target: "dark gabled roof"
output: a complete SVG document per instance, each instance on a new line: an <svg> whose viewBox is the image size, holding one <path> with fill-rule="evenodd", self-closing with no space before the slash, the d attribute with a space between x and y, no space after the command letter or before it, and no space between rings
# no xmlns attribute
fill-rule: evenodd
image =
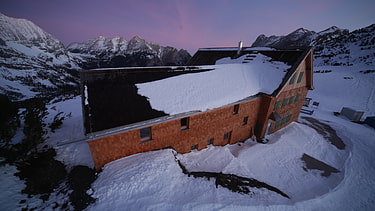
<svg viewBox="0 0 375 211"><path fill-rule="evenodd" d="M217 60L228 57L232 58L236 58L246 54L260 53L266 56L270 57L275 61L279 61L284 62L292 66L288 71L279 87L273 92L272 96L276 96L285 85L300 64L306 57L309 53L313 47L304 47L296 49L278 49L256 48L251 48L245 47L241 49L240 54L237 54L238 48L231 47L233 48L202 48L197 51L189 61L187 65L214 65ZM313 89L312 82L308 85L309 89Z"/></svg>
<svg viewBox="0 0 375 211"><path fill-rule="evenodd" d="M261 53L267 56L272 58L276 61L284 62L290 65L295 64L305 49L289 49L285 50L281 49L270 49L248 48L246 47L241 50L240 54L237 54L237 48L202 48L197 51L189 61L187 65L214 65L216 61L222 58L228 57L235 58L246 54Z"/></svg>
<svg viewBox="0 0 375 211"><path fill-rule="evenodd" d="M308 47L310 48L306 48L303 50L299 50L300 52L298 56L297 58L296 56L294 63L290 65L292 65L292 66L287 73L284 78L282 82L278 88L273 92L272 96L274 96L278 95L281 90L289 80L295 72L300 64L309 54L310 53L312 53L312 47ZM312 81L311 80L311 84L307 84L307 86L309 89L313 89ZM306 73L306 77L312 77L307 74ZM313 71L311 70L310 70L311 74L310 72L311 75Z"/></svg>

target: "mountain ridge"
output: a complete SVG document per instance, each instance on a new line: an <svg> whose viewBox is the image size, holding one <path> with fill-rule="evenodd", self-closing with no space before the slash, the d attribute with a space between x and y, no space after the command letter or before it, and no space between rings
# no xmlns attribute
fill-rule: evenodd
<svg viewBox="0 0 375 211"><path fill-rule="evenodd" d="M275 36L277 35L267 36L263 34L258 36L251 47L268 47L284 49L306 47L312 46L314 49L315 66L323 66L332 65L336 66L341 65L346 65L351 66L355 64L362 64L366 66L370 66L375 63L375 24L350 32L348 29L341 29L335 26L330 27L320 32L316 32L300 28L284 36Z"/></svg>
<svg viewBox="0 0 375 211"><path fill-rule="evenodd" d="M192 56L184 49L177 50L176 48L168 46L162 46L145 40L137 35L129 40L119 37L110 38L102 36L95 38L93 38L81 43L73 43L67 46L67 50L71 52L71 53L85 63L81 66L85 69L108 67L135 66L149 66L172 65L185 65Z"/></svg>
<svg viewBox="0 0 375 211"><path fill-rule="evenodd" d="M135 36L129 40L121 37L108 38L101 36L82 42L73 43L65 47L63 43L29 20L9 17L0 12L0 94L6 94L13 100L21 100L39 96L55 96L78 92L79 76L79 70L84 69L130 66L184 65L192 57L186 50L165 46L146 41L139 36ZM367 68L374 69L371 65L375 64L375 24L350 32L346 29L341 29L335 26L330 27L320 32L315 32L304 28L300 28L284 36L267 36L263 34L258 36L252 47L295 48L314 45L315 66L363 64Z"/></svg>
<svg viewBox="0 0 375 211"><path fill-rule="evenodd" d="M32 22L26 19L13 18L0 13L0 94L8 95L11 100L22 100L37 97L52 97L75 93L79 93L79 70L104 67L137 66L174 65L184 65L191 56L187 51L182 49L178 50L170 46L165 47L146 41L140 37L136 36L127 42L123 37L108 38L104 37L94 38L82 43L73 43L66 47L63 43L47 32Z"/></svg>

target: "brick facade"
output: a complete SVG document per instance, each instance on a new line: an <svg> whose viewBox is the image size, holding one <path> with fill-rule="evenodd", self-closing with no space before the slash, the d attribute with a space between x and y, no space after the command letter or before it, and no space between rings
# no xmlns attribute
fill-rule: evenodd
<svg viewBox="0 0 375 211"><path fill-rule="evenodd" d="M151 125L151 140L141 142L140 133L141 126L135 129L122 132L112 135L105 136L88 141L96 169L100 169L105 164L111 161L130 155L138 153L167 148L172 148L179 153L186 153L191 151L195 146L199 150L206 148L210 139L212 144L217 146L221 145L232 144L242 141L244 141L252 136L262 101L262 97L256 97L246 101L231 105L215 109L205 112L201 112L185 117L171 120ZM181 119L188 118L188 129L181 129ZM234 113L234 105L238 105L238 112Z"/></svg>

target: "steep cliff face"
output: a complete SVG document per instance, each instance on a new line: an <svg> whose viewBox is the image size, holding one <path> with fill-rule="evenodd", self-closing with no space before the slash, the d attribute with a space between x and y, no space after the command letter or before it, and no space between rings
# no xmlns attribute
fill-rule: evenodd
<svg viewBox="0 0 375 211"><path fill-rule="evenodd" d="M78 71L79 67L61 42L28 20L8 17L0 13L0 93L8 95L13 100L19 100L39 96L45 96L70 93L78 86Z"/></svg>
<svg viewBox="0 0 375 211"><path fill-rule="evenodd" d="M67 48L79 61L81 67L87 69L105 67L137 66L149 66L172 65L184 65L191 57L189 53L185 50L178 50L173 47L165 47L146 41L138 36L136 36L128 41L120 37L110 38L104 37L100 37L93 39L91 39L83 43L74 43L68 46Z"/></svg>
<svg viewBox="0 0 375 211"><path fill-rule="evenodd" d="M256 47L265 46L284 49L291 48L293 48L303 46L308 46L310 43L315 32L305 29L301 28L285 36L275 36L275 35L268 37L263 34L259 36L256 40L252 45L252 47Z"/></svg>

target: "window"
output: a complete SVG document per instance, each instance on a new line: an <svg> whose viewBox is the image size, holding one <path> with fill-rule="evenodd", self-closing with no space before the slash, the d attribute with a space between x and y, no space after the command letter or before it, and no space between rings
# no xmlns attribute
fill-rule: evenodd
<svg viewBox="0 0 375 211"><path fill-rule="evenodd" d="M140 131L140 139L142 143L147 142L152 140L151 133L151 127L147 127L145 128L141 128Z"/></svg>
<svg viewBox="0 0 375 211"><path fill-rule="evenodd" d="M193 150L197 150L198 149L198 145L195 145L191 146L191 148L192 152Z"/></svg>
<svg viewBox="0 0 375 211"><path fill-rule="evenodd" d="M292 85L290 84L294 84L296 76L296 73L294 73L290 80L289 84Z"/></svg>
<svg viewBox="0 0 375 211"><path fill-rule="evenodd" d="M247 125L248 121L248 116L244 117L242 125L245 126L243 125Z"/></svg>
<svg viewBox="0 0 375 211"><path fill-rule="evenodd" d="M288 103L289 105L293 103L294 102L294 98L296 97L292 96L291 96Z"/></svg>
<svg viewBox="0 0 375 211"><path fill-rule="evenodd" d="M280 127L281 120L277 120L275 125L275 129L276 128Z"/></svg>
<svg viewBox="0 0 375 211"><path fill-rule="evenodd" d="M229 143L231 136L231 132L227 132L229 133L225 133L223 138L224 140L228 140Z"/></svg>
<svg viewBox="0 0 375 211"><path fill-rule="evenodd" d="M300 83L301 82L303 78L304 72L300 72L299 75L297 82L298 83Z"/></svg>
<svg viewBox="0 0 375 211"><path fill-rule="evenodd" d="M234 105L233 110L233 115L239 114L238 113L239 107L239 104L235 104L237 105Z"/></svg>
<svg viewBox="0 0 375 211"><path fill-rule="evenodd" d="M208 140L207 143L208 145L212 145L214 141L214 138L212 138Z"/></svg>
<svg viewBox="0 0 375 211"><path fill-rule="evenodd" d="M291 120L292 116L292 114L287 115L289 116L284 117L281 119L276 121L275 128L281 127L283 125L287 123Z"/></svg>
<svg viewBox="0 0 375 211"><path fill-rule="evenodd" d="M287 122L289 122L291 120L292 116L292 114L289 114L287 117Z"/></svg>
<svg viewBox="0 0 375 211"><path fill-rule="evenodd" d="M294 101L294 102L298 102L300 97L300 93L299 95L298 93Z"/></svg>
<svg viewBox="0 0 375 211"><path fill-rule="evenodd" d="M185 117L187 118L183 118L180 120L181 130L181 131L189 129L189 117Z"/></svg>
<svg viewBox="0 0 375 211"><path fill-rule="evenodd" d="M288 101L288 98L286 98L283 100L282 107L285 107Z"/></svg>
<svg viewBox="0 0 375 211"><path fill-rule="evenodd" d="M274 107L274 111L278 109L280 104L280 101L276 101Z"/></svg>

